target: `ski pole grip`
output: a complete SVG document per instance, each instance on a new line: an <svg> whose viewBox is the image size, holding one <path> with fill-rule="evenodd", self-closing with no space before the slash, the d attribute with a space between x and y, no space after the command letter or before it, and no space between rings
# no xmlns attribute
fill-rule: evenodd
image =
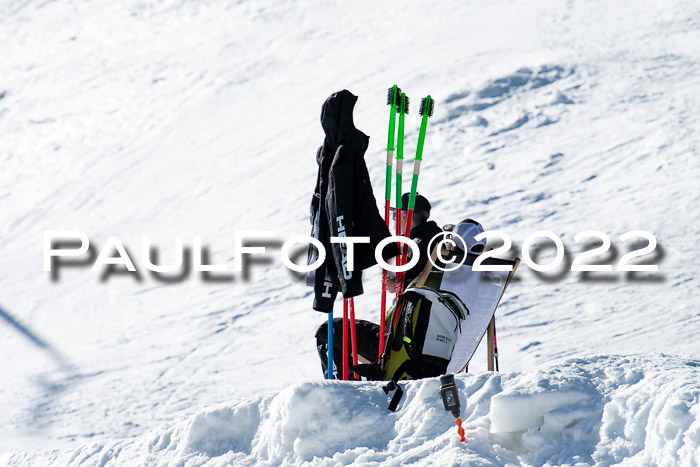
<svg viewBox="0 0 700 467"><path fill-rule="evenodd" d="M415 159L414 162L413 173L414 175L418 175L420 171L420 167L421 165L422 159Z"/></svg>

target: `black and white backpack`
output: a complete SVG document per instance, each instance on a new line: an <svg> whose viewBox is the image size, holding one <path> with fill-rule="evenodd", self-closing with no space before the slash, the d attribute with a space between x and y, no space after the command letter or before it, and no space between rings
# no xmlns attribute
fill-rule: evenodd
<svg viewBox="0 0 700 467"><path fill-rule="evenodd" d="M389 410L395 410L403 392L397 382L402 379L417 379L445 374L461 329L461 323L469 313L468 308L456 294L443 290L437 290L426 287L413 287L406 290L399 298L391 310L387 323L384 351L379 363L355 366L353 370L369 379L390 381L384 388L385 392L397 391L389 406Z"/></svg>

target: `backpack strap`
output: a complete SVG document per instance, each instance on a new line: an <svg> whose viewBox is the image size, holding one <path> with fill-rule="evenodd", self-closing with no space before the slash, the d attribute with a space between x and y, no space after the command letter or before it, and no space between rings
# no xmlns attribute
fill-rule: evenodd
<svg viewBox="0 0 700 467"><path fill-rule="evenodd" d="M350 365L350 369L359 375L365 377L369 380L382 380L383 373L384 371L383 366L379 363L371 363L367 364Z"/></svg>
<svg viewBox="0 0 700 467"><path fill-rule="evenodd" d="M412 307L409 315L408 310L404 309L398 325L400 331L394 340L394 350L399 350L404 347L410 359L420 358L419 352L415 349L414 342L415 335L414 328L416 325L415 321L417 318L417 311L427 303L431 303L425 296L419 293L410 290L405 292L406 296L404 303L404 308Z"/></svg>
<svg viewBox="0 0 700 467"><path fill-rule="evenodd" d="M388 410L392 411L396 410L404 392L398 382L402 375L405 373L413 377L417 377L416 368L412 361L409 359L401 363L394 373L389 383L382 388L387 395L392 391L396 391L389 404Z"/></svg>
<svg viewBox="0 0 700 467"><path fill-rule="evenodd" d="M388 410L393 411L391 412L396 411L396 410L404 392L400 385L396 384L396 391L390 402L389 407L388 405Z"/></svg>

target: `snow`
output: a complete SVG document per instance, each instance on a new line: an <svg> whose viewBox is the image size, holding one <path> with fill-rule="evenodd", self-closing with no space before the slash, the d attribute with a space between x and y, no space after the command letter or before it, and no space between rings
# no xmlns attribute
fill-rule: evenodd
<svg viewBox="0 0 700 467"><path fill-rule="evenodd" d="M439 377L405 383L406 397L397 413L386 413L387 398L378 382L312 381L294 384L279 392L253 396L197 413L185 420L132 439L88 445L74 450L16 453L8 458L9 464L39 463L104 465L111 462L126 465L228 465L232 464L253 465L328 465L356 463L366 465L404 465L416 462L422 465L498 465L515 464L538 465L587 465L626 462L632 465L693 465L698 459L700 392L698 385L700 361L660 354L620 356L598 356L571 360L533 372L461 374L456 377L467 440L461 444L451 414L443 410L439 401Z"/></svg>
<svg viewBox="0 0 700 467"><path fill-rule="evenodd" d="M694 1L614 3L589 1L402 2L391 6L368 3L135 0L112 2L9 0L0 16L0 393L0 463L15 465L383 464L456 465L696 465L700 463L697 365L700 357L699 287L693 259L699 255L700 105L700 13ZM175 236L191 249L199 236L213 264L235 264L234 233L247 230L276 230L280 240L309 233L308 206L316 174L315 151L324 136L318 121L320 106L330 93L346 87L358 96L355 124L372 138L366 157L378 201L383 198L386 125L385 90L395 82L410 95L413 106L407 122L407 174L418 134L417 104L428 93L437 101L427 134L418 190L432 201L434 219L442 225L469 216L512 236L515 251L534 230L551 230L563 240L567 253L562 268L543 274L521 265L497 312L501 374L485 372L485 348L478 349L469 374L458 376L468 442L457 443L454 423L437 398L438 380L412 381L397 414L386 412L387 397L376 383L323 382L312 334L325 317L311 310L311 292L281 264L278 243L269 244L269 261L255 261L246 271L206 278L194 272L167 281L146 272L140 255L142 237L150 237L164 263L174 259ZM120 237L141 275L104 275L86 265L61 269L56 280L41 269L44 230L83 230L97 255L112 236ZM659 264L659 273L572 273L566 269L585 245L572 237L591 228L609 234L614 248L600 263L615 265L631 246L619 236L639 229L654 233L659 245L648 261ZM358 318L377 321L380 274L376 268L365 273L365 294L355 300ZM549 262L554 252L543 245L539 261Z"/></svg>

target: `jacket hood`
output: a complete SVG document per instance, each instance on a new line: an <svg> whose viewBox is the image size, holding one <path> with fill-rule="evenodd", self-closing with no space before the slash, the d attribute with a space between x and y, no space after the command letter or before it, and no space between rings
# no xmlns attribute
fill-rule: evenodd
<svg viewBox="0 0 700 467"><path fill-rule="evenodd" d="M332 94L327 98L322 107L321 118L321 123L326 136L326 140L334 151L340 144L346 144L351 141L356 131L353 120L353 112L357 97L347 90L343 90Z"/></svg>

